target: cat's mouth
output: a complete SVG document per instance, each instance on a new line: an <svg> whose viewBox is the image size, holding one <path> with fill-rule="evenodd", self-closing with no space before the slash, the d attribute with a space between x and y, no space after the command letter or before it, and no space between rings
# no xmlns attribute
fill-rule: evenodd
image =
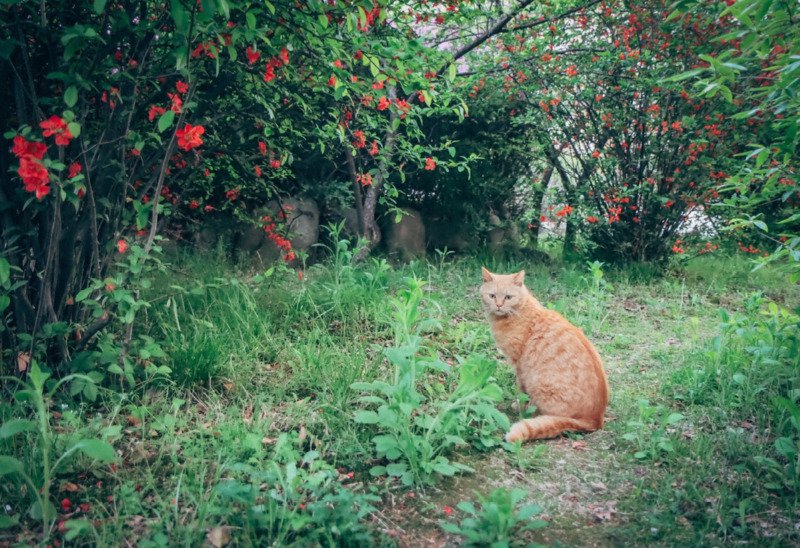
<svg viewBox="0 0 800 548"><path fill-rule="evenodd" d="M510 310L504 309L499 309L495 308L489 310L489 313L494 316L501 317L509 316Z"/></svg>

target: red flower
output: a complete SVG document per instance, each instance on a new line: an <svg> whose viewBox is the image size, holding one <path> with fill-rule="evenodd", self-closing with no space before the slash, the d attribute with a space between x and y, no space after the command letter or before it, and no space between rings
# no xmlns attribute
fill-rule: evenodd
<svg viewBox="0 0 800 548"><path fill-rule="evenodd" d="M570 214L573 210L572 206L568 205L566 205L561 209L554 214L558 217L564 217Z"/></svg>
<svg viewBox="0 0 800 548"><path fill-rule="evenodd" d="M44 143L33 141L28 141L22 136L16 136L13 140L13 145L12 152L18 159L26 156L41 160L46 153L47 147Z"/></svg>
<svg viewBox="0 0 800 548"><path fill-rule="evenodd" d="M205 207L204 205L204 212L208 213L214 211L215 208L214 207L210 205L206 205Z"/></svg>
<svg viewBox="0 0 800 548"><path fill-rule="evenodd" d="M374 181L372 175L368 173L364 174L357 174L356 178L356 182L360 184L364 187L367 187L372 185Z"/></svg>
<svg viewBox="0 0 800 548"><path fill-rule="evenodd" d="M68 176L70 179L75 177L82 172L82 168L81 164L77 162L73 162L69 167Z"/></svg>
<svg viewBox="0 0 800 548"><path fill-rule="evenodd" d="M267 146L265 142L261 141L258 142L258 147L261 154L262 155L266 155L267 153Z"/></svg>
<svg viewBox="0 0 800 548"><path fill-rule="evenodd" d="M182 94L185 94L188 90L188 84L182 81L178 81L175 86L177 91Z"/></svg>
<svg viewBox="0 0 800 548"><path fill-rule="evenodd" d="M72 505L71 499L65 498L61 500L61 507L64 512L65 512L69 511Z"/></svg>
<svg viewBox="0 0 800 548"><path fill-rule="evenodd" d="M450 515L453 513L453 508L449 506L445 505L443 508L443 510L444 514L449 516Z"/></svg>
<svg viewBox="0 0 800 548"><path fill-rule="evenodd" d="M270 167L274 169L277 169L281 167L281 161L277 159L274 159L270 161Z"/></svg>
<svg viewBox="0 0 800 548"><path fill-rule="evenodd" d="M356 140L353 142L353 146L360 149L365 148L366 144L365 139L365 135L363 131L358 130L353 132L353 134Z"/></svg>
<svg viewBox="0 0 800 548"><path fill-rule="evenodd" d="M249 65L253 65L259 60L260 56L260 52L256 51L252 47L248 46L246 50L246 55Z"/></svg>
<svg viewBox="0 0 800 548"><path fill-rule="evenodd" d="M120 254L124 254L127 250L128 246L127 242L123 239L119 239L116 244L117 249Z"/></svg>
<svg viewBox="0 0 800 548"><path fill-rule="evenodd" d="M289 52L284 46L281 50L279 54L279 59L283 62L284 66L289 64Z"/></svg>
<svg viewBox="0 0 800 548"><path fill-rule="evenodd" d="M375 91L376 90L384 89L384 82L386 81L377 81L373 83L372 87Z"/></svg>
<svg viewBox="0 0 800 548"><path fill-rule="evenodd" d="M383 111L389 108L390 104L391 104L389 100L385 97L381 97L377 106L378 111Z"/></svg>
<svg viewBox="0 0 800 548"><path fill-rule="evenodd" d="M257 177L261 177L262 175L262 169L257 165L254 166L254 171Z"/></svg>
<svg viewBox="0 0 800 548"><path fill-rule="evenodd" d="M411 110L411 106L406 100L402 99L396 99L396 105L401 112L400 118L405 118L405 115Z"/></svg>
<svg viewBox="0 0 800 548"><path fill-rule="evenodd" d="M263 78L266 83L268 83L275 79L276 75L275 74L273 65L268 63L266 67L264 76Z"/></svg>
<svg viewBox="0 0 800 548"><path fill-rule="evenodd" d="M134 156L139 157L141 154L141 150L137 149L138 148L134 148L131 150L131 154Z"/></svg>
<svg viewBox="0 0 800 548"><path fill-rule="evenodd" d="M327 85L331 87L335 87L337 82L337 80L335 76L333 75L328 79L327 84Z"/></svg>
<svg viewBox="0 0 800 548"><path fill-rule="evenodd" d="M47 120L40 122L40 127L44 130L43 133L44 137L54 136L55 138L56 145L61 146L67 146L73 137L65 121L61 117L54 115Z"/></svg>
<svg viewBox="0 0 800 548"><path fill-rule="evenodd" d="M372 145L368 153L372 156L376 156L379 152L378 143L377 141L373 141Z"/></svg>
<svg viewBox="0 0 800 548"><path fill-rule="evenodd" d="M171 110L176 113L180 113L182 109L182 100L179 94L168 93L168 95L172 101Z"/></svg>
<svg viewBox="0 0 800 548"><path fill-rule="evenodd" d="M49 174L45 167L35 158L31 156L20 157L20 165L17 171L23 181L25 190L28 192L35 193L36 197L40 200L49 193Z"/></svg>
<svg viewBox="0 0 800 548"><path fill-rule="evenodd" d="M430 158L426 158L425 162L425 166L424 169L429 171L433 171L436 167L436 161L432 158L428 157Z"/></svg>
<svg viewBox="0 0 800 548"><path fill-rule="evenodd" d="M233 202L234 201L238 198L240 191L239 189L231 189L227 191L226 192L226 197L229 201Z"/></svg>
<svg viewBox="0 0 800 548"><path fill-rule="evenodd" d="M182 129L178 129L176 133L178 140L178 147L183 150L188 151L203 144L201 137L205 132L204 127L199 125L194 126L187 124Z"/></svg>
<svg viewBox="0 0 800 548"><path fill-rule="evenodd" d="M153 122L157 116L163 115L166 111L166 109L152 104L148 112L148 121Z"/></svg>
<svg viewBox="0 0 800 548"><path fill-rule="evenodd" d="M594 150L592 153L592 157L595 158L595 159L600 157L600 151L598 150Z"/></svg>
<svg viewBox="0 0 800 548"><path fill-rule="evenodd" d="M333 64L334 66L340 69L342 69L345 67L340 59L338 59L333 62Z"/></svg>
<svg viewBox="0 0 800 548"><path fill-rule="evenodd" d="M200 204L196 201L198 200L193 199L189 204L189 209L194 210L198 209Z"/></svg>
<svg viewBox="0 0 800 548"><path fill-rule="evenodd" d="M598 221L597 217L593 216L587 216L586 219L587 222L593 224L597 222Z"/></svg>

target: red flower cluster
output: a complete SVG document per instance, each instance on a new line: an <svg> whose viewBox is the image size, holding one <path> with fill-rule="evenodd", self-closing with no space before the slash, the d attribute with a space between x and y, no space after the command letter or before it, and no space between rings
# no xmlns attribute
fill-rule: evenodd
<svg viewBox="0 0 800 548"><path fill-rule="evenodd" d="M193 126L187 123L182 129L178 129L176 133L178 140L178 147L185 151L188 151L203 144L201 137L205 132L204 126Z"/></svg>
<svg viewBox="0 0 800 548"><path fill-rule="evenodd" d="M266 65L264 77L263 76L264 81L268 83L276 77L274 69L289 64L289 53L286 48L282 48L279 55L270 59Z"/></svg>
<svg viewBox="0 0 800 548"><path fill-rule="evenodd" d="M558 217L565 217L571 213L573 212L573 207L569 205L566 205L561 209L554 214Z"/></svg>
<svg viewBox="0 0 800 548"><path fill-rule="evenodd" d="M40 127L44 130L43 133L44 137L54 136L56 145L61 146L67 146L73 137L65 121L61 117L54 115L48 119L39 123Z"/></svg>
<svg viewBox="0 0 800 548"><path fill-rule="evenodd" d="M364 187L371 186L374 182L371 174L368 173L364 174L356 174L356 181Z"/></svg>
<svg viewBox="0 0 800 548"><path fill-rule="evenodd" d="M153 122L156 117L163 115L166 111L166 109L155 105L151 105L148 114L148 121Z"/></svg>
<svg viewBox="0 0 800 548"><path fill-rule="evenodd" d="M287 262L294 260L296 256L292 249L291 241L276 232L277 226L270 216L264 216L261 221L265 223L264 228L268 238L284 253L283 259Z"/></svg>
<svg viewBox="0 0 800 548"><path fill-rule="evenodd" d="M353 132L354 138L355 136L355 141L353 141L353 146L358 149L365 148L366 144L365 135L363 131L357 130Z"/></svg>
<svg viewBox="0 0 800 548"><path fill-rule="evenodd" d="M424 169L430 171L431 171L435 170L436 166L437 166L436 161L432 158L428 157L425 161L425 165Z"/></svg>
<svg viewBox="0 0 800 548"><path fill-rule="evenodd" d="M253 65L259 60L260 56L260 52L256 51L252 47L248 46L246 50L246 55L249 65Z"/></svg>
<svg viewBox="0 0 800 548"><path fill-rule="evenodd" d="M22 179L26 192L35 193L36 197L40 200L49 193L49 174L47 170L41 162L47 150L46 144L40 142L28 141L22 136L16 136L13 141L14 143L12 150L13 154L19 159L20 165L17 172Z"/></svg>

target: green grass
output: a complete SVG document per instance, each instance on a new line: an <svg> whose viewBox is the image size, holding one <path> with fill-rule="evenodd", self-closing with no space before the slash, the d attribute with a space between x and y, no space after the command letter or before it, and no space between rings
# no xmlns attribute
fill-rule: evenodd
<svg viewBox="0 0 800 548"><path fill-rule="evenodd" d="M236 544L415 545L427 540L458 541L440 527L440 520L457 523L470 516L457 509L459 502L484 499L497 489L526 491L525 502L540 505L547 528L518 532L518 541L556 545L617 544L714 545L747 541L784 545L800 541L795 525L800 464L788 449L800 438L790 408L775 398L800 399L797 320L780 310L797 306L800 292L775 270L752 271L740 258L705 257L682 269L658 275L646 269L603 269L601 265L501 263L487 265L500 272L526 268L528 285L542 302L558 310L586 331L604 358L612 390L606 430L523 445L479 451L472 444L456 446L448 455L476 471L450 477L434 476L433 484L409 489L393 478L370 476L370 468L387 463L376 457L371 439L380 427L356 423L354 413L366 408L352 383L389 379L393 371L383 352L395 344L397 326L390 303L411 275L427 281L420 310L442 327L424 335L424 346L446 365L477 354L498 357L479 304L480 263L471 258L391 267L379 259L354 268L345 247L329 262L307 268L301 281L295 272L278 269L265 276L213 256L185 255L151 292L149 313L138 329L163 343L171 381L148 382L124 392L101 391L99 403L76 403L65 394L53 404L53 428L63 438L100 432L121 456L111 467L78 460L60 473L57 498L90 505L87 512L60 511L58 521L89 519L76 541L89 545L198 545L207 537L230 536ZM3 480L0 496L22 523L0 534L21 543L34 542L40 535L15 482ZM419 412L434 409L455 387L458 375L430 371L416 385L426 399ZM499 409L515 420L513 371L501 363L495 377L504 394ZM18 437L1 442L3 452L34 460L38 454ZM6 403L1 416L9 417L13 409ZM769 313L769 299L781 305Z"/></svg>

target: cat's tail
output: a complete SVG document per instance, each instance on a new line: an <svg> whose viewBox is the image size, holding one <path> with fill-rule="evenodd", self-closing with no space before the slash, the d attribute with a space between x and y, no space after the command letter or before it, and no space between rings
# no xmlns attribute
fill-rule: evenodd
<svg viewBox="0 0 800 548"><path fill-rule="evenodd" d="M542 439L555 437L565 431L592 431L602 427L602 421L597 421L586 419L580 419L547 415L542 415L532 418L522 420L513 424L505 438L508 442L522 441L536 439Z"/></svg>

